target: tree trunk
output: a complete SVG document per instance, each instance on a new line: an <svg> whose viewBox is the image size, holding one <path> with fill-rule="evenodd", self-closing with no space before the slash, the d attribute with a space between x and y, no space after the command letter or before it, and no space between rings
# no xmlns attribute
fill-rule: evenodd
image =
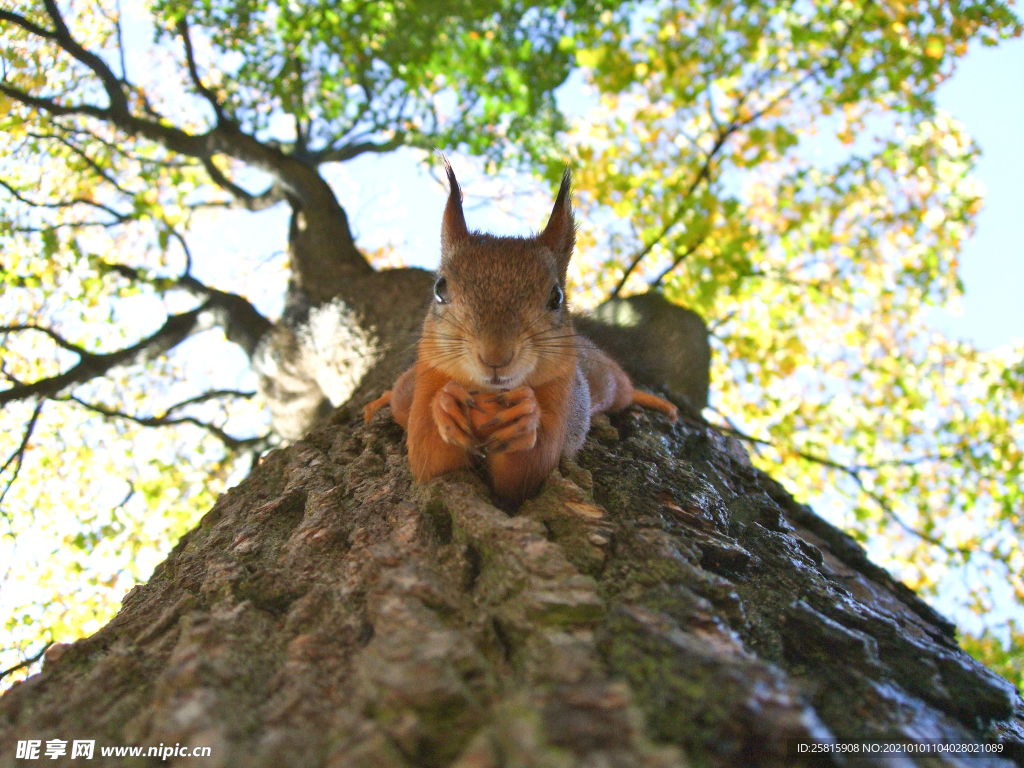
<svg viewBox="0 0 1024 768"><path fill-rule="evenodd" d="M205 766L704 766L850 764L799 754L798 743L861 739L958 744L1001 741L1003 753L969 765L1010 765L1024 756L1024 721L1014 687L977 664L956 646L953 626L866 559L860 547L751 466L743 448L690 415L674 426L639 410L597 419L576 462L564 461L539 495L511 516L492 505L485 483L466 471L417 487L410 476L402 430L382 414L365 426L356 407L346 407L303 440L268 455L243 484L225 494L145 584L130 591L118 616L94 636L49 650L43 670L0 697L0 766L24 765L14 757L18 740L75 739L95 739L97 764L156 765L157 759L102 758L101 746L209 746ZM907 765L906 758L875 758L868 765Z"/></svg>

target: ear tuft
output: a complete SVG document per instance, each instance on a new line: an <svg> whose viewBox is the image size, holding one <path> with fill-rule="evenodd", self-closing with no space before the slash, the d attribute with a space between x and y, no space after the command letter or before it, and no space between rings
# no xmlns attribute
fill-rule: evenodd
<svg viewBox="0 0 1024 768"><path fill-rule="evenodd" d="M441 155L448 179L450 190L443 216L441 234L441 246L442 258L446 258L451 252L456 244L468 238L469 234L465 220L462 205L462 194L453 169L446 156Z"/></svg>
<svg viewBox="0 0 1024 768"><path fill-rule="evenodd" d="M564 284L566 277L568 265L571 258L575 243L576 228L571 201L571 170L566 166L561 183L548 223L538 237L539 241L548 247L555 253L560 280Z"/></svg>

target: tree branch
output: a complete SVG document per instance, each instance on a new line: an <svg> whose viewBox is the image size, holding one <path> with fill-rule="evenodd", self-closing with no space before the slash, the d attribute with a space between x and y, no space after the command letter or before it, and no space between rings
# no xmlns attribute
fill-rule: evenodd
<svg viewBox="0 0 1024 768"><path fill-rule="evenodd" d="M0 333L6 334L7 333L27 331L34 331L42 333L48 336L61 347L78 355L83 358L92 356L94 355L83 348L68 341L55 331L49 328L32 324L0 326Z"/></svg>
<svg viewBox="0 0 1024 768"><path fill-rule="evenodd" d="M240 345L251 356L259 340L272 325L249 302L239 296L207 288L210 297L201 307L186 313L170 316L157 332L130 347L107 354L97 354L71 349L81 355L79 362L67 371L58 375L27 384L17 384L6 390L0 392L0 408L10 402L36 397L55 398L67 388L106 374L116 368L145 363L165 353L190 336L213 327L222 327L228 339ZM24 330L38 330L50 334L44 329L33 327Z"/></svg>
<svg viewBox="0 0 1024 768"><path fill-rule="evenodd" d="M202 421L194 417L186 416L171 418L166 415L159 417L142 417L126 413L84 401L76 397L70 395L59 400L73 402L90 411L109 419L121 419L130 421L146 427L161 427L188 424L202 428L223 442L226 447L234 452L254 447L267 446L269 435L258 436L251 438L234 438L216 425Z"/></svg>
<svg viewBox="0 0 1024 768"><path fill-rule="evenodd" d="M21 442L19 446L4 463L0 469L0 474L6 471L14 463L15 467L3 491L0 495L0 504L2 504L7 494L16 481L22 466L25 453L43 407L45 401L39 400L35 407L27 425Z"/></svg>
<svg viewBox="0 0 1024 768"><path fill-rule="evenodd" d="M36 655L21 662L7 669L0 672L0 680L15 672L32 665L40 659L53 644L51 641L45 645Z"/></svg>
<svg viewBox="0 0 1024 768"><path fill-rule="evenodd" d="M279 184L273 183L266 191L254 195L237 185L225 176L216 166L211 158L204 158L202 162L212 181L231 195L234 201L231 207L240 208L254 212L265 210L288 198Z"/></svg>
<svg viewBox="0 0 1024 768"><path fill-rule="evenodd" d="M121 21L121 7L120 0L116 0L116 13L115 24L118 47L119 59L121 70L121 80L127 83L127 73L123 37L123 31Z"/></svg>
<svg viewBox="0 0 1024 768"><path fill-rule="evenodd" d="M915 528L903 520L891 507L886 499L879 494L867 488L861 474L864 470L875 470L884 465L845 465L792 448L780 448L775 442L753 437L732 426L726 427L718 426L719 429L747 442L770 447L778 451L788 451L808 461L837 470L851 477L862 491L878 505L882 512L908 533L944 550L948 553L965 557L969 553L957 548L950 548L940 540ZM908 460L904 462L886 462L883 464L914 464L926 459Z"/></svg>
<svg viewBox="0 0 1024 768"><path fill-rule="evenodd" d="M12 99L27 106L50 114L56 117L79 115L85 115L95 117L99 119L108 119L112 116L108 110L85 104L74 106L68 106L62 105L50 99L34 96L5 84L0 83L0 92Z"/></svg>
<svg viewBox="0 0 1024 768"><path fill-rule="evenodd" d="M82 356L78 363L67 371L58 375L27 384L16 385L0 393L0 406L18 400L23 400L32 397L46 397L53 398L68 387L83 383L119 367L149 361L171 349L190 335L206 327L200 321L203 312L202 308L183 314L169 317L164 326L151 336L130 347L112 353L96 355L90 354Z"/></svg>
<svg viewBox="0 0 1024 768"><path fill-rule="evenodd" d="M257 345L265 333L273 326L250 302L241 296L217 290L209 287L187 274L179 282L185 287L197 292L204 291L208 299L199 311L208 315L211 326L218 326L222 328L228 340L239 345L250 357L254 354Z"/></svg>
<svg viewBox="0 0 1024 768"><path fill-rule="evenodd" d="M692 244L675 258L670 266L663 270L649 285L649 290L657 287L665 277L675 269L695 251L706 239L708 233L704 232L697 241Z"/></svg>
<svg viewBox="0 0 1024 768"><path fill-rule="evenodd" d="M315 169L244 133L231 123L224 123L203 134L193 135L167 124L143 119L132 114L86 104L71 106L60 104L52 99L37 97L0 82L0 92L21 104L57 117L83 115L109 121L116 127L130 135L151 140L178 154L199 159L207 159L218 153L229 155L271 175L288 191L308 207L328 210L339 206L330 188L317 173ZM116 77L107 69L105 73L116 81Z"/></svg>
<svg viewBox="0 0 1024 768"><path fill-rule="evenodd" d="M221 291L206 285L191 275L192 256L186 240L176 229L169 228L169 233L180 243L186 258L186 268L173 286L187 291L196 297L206 299L205 309L214 314L216 320L215 324L222 327L228 340L238 344L250 357L262 337L271 327L270 321L263 317L254 306L241 296ZM107 267L128 279L140 281L146 279L139 269L123 264L108 264Z"/></svg>
<svg viewBox="0 0 1024 768"><path fill-rule="evenodd" d="M608 298L617 297L626 284L630 276L639 264L682 218L688 209L684 204L677 211L654 238L634 255L629 265ZM711 150L707 155L700 171L683 196L684 199L689 198L703 181L709 178L713 160L735 128L731 126L724 132L720 132Z"/></svg>
<svg viewBox="0 0 1024 768"><path fill-rule="evenodd" d="M404 134L398 134L390 140L382 143L367 141L346 144L339 147L329 147L310 154L310 162L315 165L333 162L342 162L350 160L364 153L384 153L392 151L402 146L405 140Z"/></svg>
<svg viewBox="0 0 1024 768"><path fill-rule="evenodd" d="M708 323L708 330L709 334L714 336L716 331L723 325L730 320L737 314L738 310L732 310L723 317ZM724 418L725 418L723 414L719 413Z"/></svg>
<svg viewBox="0 0 1024 768"><path fill-rule="evenodd" d="M129 197L133 194L122 187L116 179L107 173L107 171L88 155L84 149L65 136L54 134L45 134L28 131L25 134L39 140L50 141L57 141L66 147L84 162L98 176L113 187L120 193Z"/></svg>
<svg viewBox="0 0 1024 768"><path fill-rule="evenodd" d="M128 102L119 80L100 57L85 49L74 39L65 23L55 0L44 0L44 4L55 28L52 38L67 52L90 69L101 81L110 103L109 109L112 114L129 115Z"/></svg>
<svg viewBox="0 0 1024 768"><path fill-rule="evenodd" d="M330 186L318 173L316 166L285 153L273 144L261 142L231 121L221 122L205 133L194 135L155 116L147 118L132 113L119 80L99 57L89 52L73 39L61 17L55 0L44 0L56 28L53 34L58 45L93 71L102 81L111 102L107 109L88 104L66 106L50 98L38 97L1 83L0 92L19 103L55 116L84 115L107 121L115 128L133 137L153 141L173 153L204 160L219 154L227 155L271 175L292 204L295 212L304 211L303 218L308 222L314 212L315 227L303 237L303 245L295 245L296 255L307 244L311 246L309 259L296 259L292 266L300 273L307 271L304 284L311 285L322 280L324 299L344 292L348 276L368 274L372 269L355 246L345 213ZM266 196L251 196L253 205L268 204L278 192L272 191ZM330 252L322 254L324 244L331 244ZM375 148L385 152L386 144Z"/></svg>
<svg viewBox="0 0 1024 768"><path fill-rule="evenodd" d="M835 53L828 61L813 67L784 91L746 119L740 121L735 115L726 127L718 129L716 141L705 157L705 161L699 173L683 197L687 198L695 192L700 183L709 177L712 161L730 136L738 130L752 124L823 70L828 63L837 61L841 58L856 25L850 24ZM639 264L682 218L688 208L682 206L669 220L655 238L636 253L609 298L617 297L624 287L629 277ZM741 97L736 106L736 111L775 69L763 74L754 85ZM658 277L653 285L657 285L664 276L664 273Z"/></svg>
<svg viewBox="0 0 1024 768"><path fill-rule="evenodd" d="M22 16L6 10L0 10L0 21L6 21L14 24L37 36L52 40L57 38L55 33L37 25L26 18Z"/></svg>
<svg viewBox="0 0 1024 768"><path fill-rule="evenodd" d="M250 399L258 394L255 392L246 392L234 390L212 390L195 397L182 401L171 406L166 409L164 415L166 417L175 411L190 405L199 404L207 401L224 397L236 397L242 399Z"/></svg>
<svg viewBox="0 0 1024 768"><path fill-rule="evenodd" d="M68 201L52 202L44 202L34 201L23 196L15 187L0 178L0 186L7 190L17 200L31 207L59 209L72 207L76 205L87 205L113 216L118 223L130 220L131 216L121 214L105 205L83 198L74 198Z"/></svg>
<svg viewBox="0 0 1024 768"><path fill-rule="evenodd" d="M177 28L183 40L188 70L192 81L196 89L209 103L213 109L218 124L225 122L226 118L221 106L216 97L203 83L199 74L195 59L187 21L184 16L178 21Z"/></svg>

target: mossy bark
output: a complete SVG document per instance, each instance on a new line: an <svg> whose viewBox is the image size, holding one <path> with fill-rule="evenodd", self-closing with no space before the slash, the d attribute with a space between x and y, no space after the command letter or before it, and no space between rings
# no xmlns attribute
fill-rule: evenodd
<svg viewBox="0 0 1024 768"><path fill-rule="evenodd" d="M204 766L458 766L738 766L830 764L798 754L795 744L866 738L904 741L1003 742L1003 754L968 765L1009 765L1024 754L1023 706L1011 685L984 669L958 648L951 625L865 558L861 548L751 466L743 447L690 414L675 425L636 409L597 421L576 461L565 461L536 497L511 516L493 505L486 483L469 471L417 487L409 472L402 431L383 414L366 426L352 407L290 447L270 453L243 484L225 494L146 583L130 591L118 616L93 637L51 650L42 671L0 697L0 767L27 764L14 758L18 739L95 739L97 765L157 765L155 758L101 758L99 746L173 744L212 747ZM868 764L908 765L879 758ZM66 757L48 763L78 765Z"/></svg>

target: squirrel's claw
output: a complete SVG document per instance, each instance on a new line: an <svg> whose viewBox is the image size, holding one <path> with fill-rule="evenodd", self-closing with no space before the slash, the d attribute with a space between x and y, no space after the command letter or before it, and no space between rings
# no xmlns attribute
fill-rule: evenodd
<svg viewBox="0 0 1024 768"><path fill-rule="evenodd" d="M500 436L496 434L480 446L488 455L492 455L504 453L513 453L531 449L536 445L537 437L537 430L536 425L522 424L514 424L502 430Z"/></svg>
<svg viewBox="0 0 1024 768"><path fill-rule="evenodd" d="M473 430L466 401L469 396L462 387L455 382L449 382L435 397L433 405L434 422L442 439L447 442L475 455L479 449L478 442Z"/></svg>
<svg viewBox="0 0 1024 768"><path fill-rule="evenodd" d="M492 439L484 443L481 447L482 451L485 456L490 453L498 454L504 452L510 446L510 441L506 440L496 441Z"/></svg>
<svg viewBox="0 0 1024 768"><path fill-rule="evenodd" d="M502 420L498 415L487 422L479 426L479 429L486 430L498 424Z"/></svg>
<svg viewBox="0 0 1024 768"><path fill-rule="evenodd" d="M535 395L533 389L528 386L521 386L515 389L496 393L484 399L484 403L498 403L504 407L516 405L525 400L531 400L535 401Z"/></svg>
<svg viewBox="0 0 1024 768"><path fill-rule="evenodd" d="M500 395L509 405L498 412L487 422L477 427L478 432L482 431L487 440L480 446L490 454L512 453L530 449L536 445L540 423L540 410L533 390L528 387L522 387L516 390Z"/></svg>

